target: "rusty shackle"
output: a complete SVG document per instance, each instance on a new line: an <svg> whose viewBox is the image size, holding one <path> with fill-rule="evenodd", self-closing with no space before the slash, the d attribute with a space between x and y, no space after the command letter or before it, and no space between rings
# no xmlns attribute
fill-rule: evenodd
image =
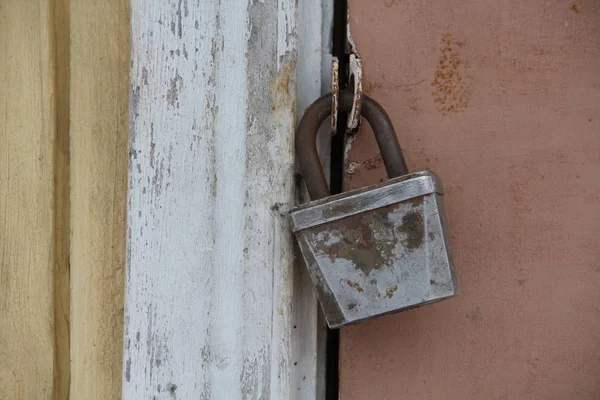
<svg viewBox="0 0 600 400"><path fill-rule="evenodd" d="M295 143L297 156L299 160L301 173L305 181L311 200L316 200L329 196L330 192L320 162L316 147L316 138L318 130L325 119L331 114L332 102L332 94L328 93L318 99L308 107L301 119L296 134ZM394 178L407 174L408 170L391 121L389 117L381 105L363 93L362 98L361 114L369 123L373 130L389 178ZM340 91L339 96L339 110L346 112L351 111L353 100L353 93L349 91Z"/></svg>

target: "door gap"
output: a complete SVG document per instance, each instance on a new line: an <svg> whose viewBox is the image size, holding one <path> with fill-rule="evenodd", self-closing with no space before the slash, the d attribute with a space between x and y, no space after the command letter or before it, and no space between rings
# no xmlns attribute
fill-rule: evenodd
<svg viewBox="0 0 600 400"><path fill-rule="evenodd" d="M348 4L347 0L334 0L332 38L332 55L339 59L339 90L346 90L348 71L348 57L346 53L347 45L347 16ZM345 137L347 118L347 113L338 111L336 130L337 134L333 137L331 145L330 172L330 191L332 195L344 191ZM339 329L328 329L326 344L326 400L339 400L339 372L340 350L340 334Z"/></svg>

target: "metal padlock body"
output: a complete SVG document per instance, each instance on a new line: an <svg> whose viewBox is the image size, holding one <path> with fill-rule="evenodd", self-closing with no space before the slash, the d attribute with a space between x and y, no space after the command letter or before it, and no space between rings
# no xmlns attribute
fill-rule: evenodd
<svg viewBox="0 0 600 400"><path fill-rule="evenodd" d="M371 124L376 135L388 176L398 176L382 183L312 201L291 211L292 226L329 327L333 328L416 307L455 296L457 289L450 252L443 198L443 188L439 179L433 172L425 171L408 174L389 118L378 104L364 95L361 112ZM315 109L306 112L299 126L309 125L305 132L299 129L296 144L301 166L311 198L319 198L327 188L322 172L315 164L316 151L312 132L326 117L330 94L314 102ZM340 92L340 107L343 111L351 106L352 97ZM396 159L390 162L390 148ZM306 148L312 140L312 148Z"/></svg>

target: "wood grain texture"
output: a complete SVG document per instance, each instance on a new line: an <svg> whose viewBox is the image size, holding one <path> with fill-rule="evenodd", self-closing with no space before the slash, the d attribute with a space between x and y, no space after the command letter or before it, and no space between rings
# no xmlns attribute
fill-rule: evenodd
<svg viewBox="0 0 600 400"><path fill-rule="evenodd" d="M450 300L342 330L341 399L508 399L513 400L598 399L600 391L600 261L600 74L600 4L596 1L451 1L350 0L353 35L364 62L366 92L385 106L395 125L410 170L430 168L442 177L460 296ZM354 142L349 159L362 166L351 174L349 187L377 182L386 172L367 161L377 154L374 138L366 131Z"/></svg>
<svg viewBox="0 0 600 400"><path fill-rule="evenodd" d="M125 244L125 221L127 174L129 29L129 2L120 0L100 1L78 1L71 1L70 16L71 23L70 66L70 215L71 237L71 383L70 394L72 399L117 399L121 394Z"/></svg>
<svg viewBox="0 0 600 400"><path fill-rule="evenodd" d="M176 1L134 1L132 8L131 128L128 209L128 263L126 291L124 375L123 398L288 399L296 397L298 379L292 377L295 362L292 349L293 313L294 274L292 270L292 240L285 212L294 202L294 180L293 135L296 119L296 3L285 0L264 2ZM314 356L309 354L302 362L309 382L314 382ZM315 302L308 316L314 319L305 329L312 329L316 322ZM306 340L314 349L314 336Z"/></svg>
<svg viewBox="0 0 600 400"><path fill-rule="evenodd" d="M55 134L53 92L52 28L49 3L45 1L14 2L3 0L0 4L0 158L0 379L0 399L52 399L55 356L54 343L53 290L53 167L53 139Z"/></svg>
<svg viewBox="0 0 600 400"><path fill-rule="evenodd" d="M0 208L2 232L0 239L1 264L0 268L0 399L118 399L121 389L125 193L126 189L129 32L128 3L120 1L96 2L48 1L0 1L0 65L1 153ZM70 280L71 266L74 279Z"/></svg>

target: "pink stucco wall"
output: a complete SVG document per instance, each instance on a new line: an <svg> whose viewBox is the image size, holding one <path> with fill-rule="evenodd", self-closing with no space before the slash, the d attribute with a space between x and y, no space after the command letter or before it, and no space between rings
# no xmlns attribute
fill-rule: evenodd
<svg viewBox="0 0 600 400"><path fill-rule="evenodd" d="M490 0L350 0L352 33L364 62L366 91L385 106L394 121L410 170L429 168L439 173L445 185L452 245L461 293L457 298L342 329L341 362L341 400L426 399L586 400L600 399L600 1ZM384 176L372 136L364 129L349 154L356 170L347 174L348 188L375 182Z"/></svg>

